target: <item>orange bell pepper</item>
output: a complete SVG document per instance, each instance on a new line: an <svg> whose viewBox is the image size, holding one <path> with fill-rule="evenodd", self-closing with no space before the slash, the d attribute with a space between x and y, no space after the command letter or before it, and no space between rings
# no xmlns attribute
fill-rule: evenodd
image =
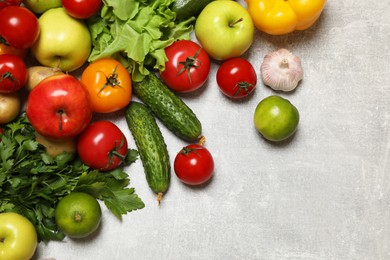
<svg viewBox="0 0 390 260"><path fill-rule="evenodd" d="M326 4L326 0L246 0L248 6L248 10L257 29L266 33L273 35L287 34L295 30L305 30L315 23L321 14Z"/></svg>

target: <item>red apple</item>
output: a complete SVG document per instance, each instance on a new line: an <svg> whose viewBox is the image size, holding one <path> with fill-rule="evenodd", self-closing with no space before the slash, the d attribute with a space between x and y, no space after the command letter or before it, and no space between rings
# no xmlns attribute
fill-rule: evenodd
<svg viewBox="0 0 390 260"><path fill-rule="evenodd" d="M26 109L26 114L33 128L39 133L44 136L61 139L75 137L84 130L91 120L92 116L92 110L88 92L81 81L74 77L68 74L59 74L47 78L41 81L30 93L28 97Z"/></svg>

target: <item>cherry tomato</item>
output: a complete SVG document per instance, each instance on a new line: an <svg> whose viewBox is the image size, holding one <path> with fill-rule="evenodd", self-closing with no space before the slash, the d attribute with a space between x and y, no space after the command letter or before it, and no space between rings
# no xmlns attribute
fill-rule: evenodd
<svg viewBox="0 0 390 260"><path fill-rule="evenodd" d="M85 19L90 17L96 13L100 10L102 4L102 0L62 0L62 5L68 14L77 19Z"/></svg>
<svg viewBox="0 0 390 260"><path fill-rule="evenodd" d="M22 0L0 0L0 9L1 9L8 6L19 6L22 2Z"/></svg>
<svg viewBox="0 0 390 260"><path fill-rule="evenodd" d="M14 92L18 90L23 87L27 80L28 75L26 66L22 58L16 55L10 54L0 55L0 93L9 93Z"/></svg>
<svg viewBox="0 0 390 260"><path fill-rule="evenodd" d="M210 71L210 59L208 55L201 47L201 46L194 42L189 40L180 40L175 42L166 48L165 51L168 60L165 64L165 70L161 72L160 76L167 86L173 90L182 93L191 92L196 90L203 86L207 79Z"/></svg>
<svg viewBox="0 0 390 260"><path fill-rule="evenodd" d="M212 177L214 169L214 162L213 158L211 154L207 148L200 144L190 144L183 148L176 156L174 162L174 170L178 178L184 183L190 185L198 185L202 184L206 182Z"/></svg>
<svg viewBox="0 0 390 260"><path fill-rule="evenodd" d="M20 49L7 45L3 43L0 43L0 55L7 54L13 54L22 57L22 58L26 57L27 53L28 53L28 49Z"/></svg>
<svg viewBox="0 0 390 260"><path fill-rule="evenodd" d="M121 130L113 122L102 120L90 124L80 135L77 142L77 151L80 158L83 163L94 169L97 169L103 171L108 171L117 168L124 162L128 149L128 144L125 136Z"/></svg>
<svg viewBox="0 0 390 260"><path fill-rule="evenodd" d="M83 72L80 80L84 83L90 95L92 104L93 111L100 113L110 113L122 109L128 105L132 96L132 86L131 77L128 71L121 63L114 59L110 58L103 58L88 65Z"/></svg>
<svg viewBox="0 0 390 260"><path fill-rule="evenodd" d="M10 46L21 49L25 49L31 47L37 39L39 35L40 31L38 20L34 13L28 9L20 6L9 6L0 10L0 35Z"/></svg>
<svg viewBox="0 0 390 260"><path fill-rule="evenodd" d="M232 58L222 63L218 70L216 75L217 83L222 93L231 98L236 99L242 98L247 96L255 89L257 82L257 76L255 71L251 63L247 60L243 58Z"/></svg>

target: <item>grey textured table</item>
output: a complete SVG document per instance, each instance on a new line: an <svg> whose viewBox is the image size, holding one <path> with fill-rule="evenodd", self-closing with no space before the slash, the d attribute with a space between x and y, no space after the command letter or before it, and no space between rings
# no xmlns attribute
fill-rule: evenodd
<svg viewBox="0 0 390 260"><path fill-rule="evenodd" d="M245 56L252 62L258 72L265 53L284 47L301 57L305 73L303 81L292 94L276 93L287 98L299 109L301 117L299 128L293 139L276 145L266 142L255 130L252 120L254 109L259 101L275 92L262 84L260 79L254 94L250 98L240 102L233 102L223 96L217 87L214 76L218 66L213 63L210 80L200 92L182 97L199 117L203 125L207 148L213 153L216 165L214 178L207 186L193 189L181 184L172 171L171 187L159 208L156 203L155 196L147 186L140 160L128 169L133 187L146 204L144 209L130 213L120 222L103 206L103 221L98 233L91 238L79 241L69 240L39 245L35 258L76 259L237 259L296 259L313 260L336 259L362 259L373 260L390 259L390 27L390 1L330 0L318 22L308 30L281 36L270 36L256 31L255 42ZM168 147L172 163L176 154L186 143L178 139L160 124ZM136 147L122 117L111 117L126 133L131 146Z"/></svg>

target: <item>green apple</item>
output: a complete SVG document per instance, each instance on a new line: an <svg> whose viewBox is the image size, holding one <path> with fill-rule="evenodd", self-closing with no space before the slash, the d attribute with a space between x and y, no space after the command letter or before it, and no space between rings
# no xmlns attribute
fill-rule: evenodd
<svg viewBox="0 0 390 260"><path fill-rule="evenodd" d="M37 234L35 229L32 223L25 217L17 213L11 212L7 212L5 213L0 213L0 259L26 260L32 258L36 249L37 245Z"/></svg>
<svg viewBox="0 0 390 260"><path fill-rule="evenodd" d="M50 9L42 14L39 19L40 30L40 35L38 39L31 48L32 54L41 65L48 66L54 68L58 68L62 71L67 72L73 71L81 67L86 61L90 53L92 45L91 42L91 35L84 21L76 19L67 14L63 7L59 7Z"/></svg>
<svg viewBox="0 0 390 260"><path fill-rule="evenodd" d="M48 10L52 8L61 7L62 5L62 0L23 0L23 3L28 9L37 14L41 14Z"/></svg>
<svg viewBox="0 0 390 260"><path fill-rule="evenodd" d="M254 25L251 17L248 11L239 3L232 1L213 1L204 8L196 20L195 29L195 34L197 39L207 53L215 60L225 60L231 58L240 56L247 51L252 44L254 33Z"/></svg>

